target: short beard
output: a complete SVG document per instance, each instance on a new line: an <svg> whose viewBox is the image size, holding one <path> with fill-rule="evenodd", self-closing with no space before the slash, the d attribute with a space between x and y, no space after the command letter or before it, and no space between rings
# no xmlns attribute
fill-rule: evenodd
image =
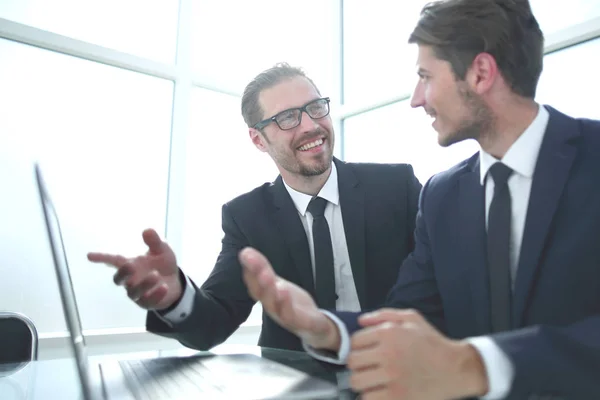
<svg viewBox="0 0 600 400"><path fill-rule="evenodd" d="M462 123L456 131L446 137L438 143L443 147L447 147L453 144L469 139L479 140L485 136L491 134L495 121L490 109L477 94L464 85L458 87L459 94L470 113L470 118Z"/></svg>
<svg viewBox="0 0 600 400"><path fill-rule="evenodd" d="M322 163L318 163L317 165L312 165L308 166L300 163L290 163L279 157L280 153L270 154L274 159L282 168L291 173L300 175L304 177L311 177L321 175L329 170L333 161L333 154L332 143L327 143L330 147L331 153L326 155ZM260 132L267 143L271 144L270 140L264 131L260 129ZM315 131L315 135L325 133L321 130ZM332 135L326 139L331 141Z"/></svg>
<svg viewBox="0 0 600 400"><path fill-rule="evenodd" d="M322 174L326 172L331 166L332 160L332 156L328 155L326 160L322 163L312 166L307 166L299 164L299 174L306 177L317 176Z"/></svg>

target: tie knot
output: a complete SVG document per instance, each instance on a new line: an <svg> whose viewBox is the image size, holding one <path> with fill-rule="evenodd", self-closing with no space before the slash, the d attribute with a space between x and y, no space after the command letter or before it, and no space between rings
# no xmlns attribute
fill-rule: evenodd
<svg viewBox="0 0 600 400"><path fill-rule="evenodd" d="M513 171L512 169L501 162L497 162L491 166L489 171L493 179L496 186L501 186L506 184Z"/></svg>
<svg viewBox="0 0 600 400"><path fill-rule="evenodd" d="M328 201L320 197L314 197L310 202L308 206L308 210L314 218L323 217L324 215L324 211Z"/></svg>

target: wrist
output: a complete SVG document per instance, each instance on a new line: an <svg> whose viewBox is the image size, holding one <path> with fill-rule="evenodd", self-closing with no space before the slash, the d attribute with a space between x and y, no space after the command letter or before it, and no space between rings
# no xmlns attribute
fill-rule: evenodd
<svg viewBox="0 0 600 400"><path fill-rule="evenodd" d="M461 385L461 390L457 392L458 397L481 397L487 394L489 390L489 384L486 370L484 362L476 348L469 343L460 341L456 343L458 352L457 361L456 365L458 369L456 382Z"/></svg>
<svg viewBox="0 0 600 400"><path fill-rule="evenodd" d="M179 267L177 277L174 281L173 286L169 290L167 295L170 299L167 306L162 308L157 311L163 315L171 311L177 307L183 297L184 292L186 287L186 278L184 274Z"/></svg>
<svg viewBox="0 0 600 400"><path fill-rule="evenodd" d="M337 326L332 319L325 315L322 316L326 319L325 328L322 334L315 335L311 341L307 341L312 347L316 349L327 350L338 353L341 345L341 338L339 330Z"/></svg>
<svg viewBox="0 0 600 400"><path fill-rule="evenodd" d="M327 318L328 326L327 345L327 349L337 352L339 351L341 344L341 338L339 330L337 325L329 317L325 317Z"/></svg>

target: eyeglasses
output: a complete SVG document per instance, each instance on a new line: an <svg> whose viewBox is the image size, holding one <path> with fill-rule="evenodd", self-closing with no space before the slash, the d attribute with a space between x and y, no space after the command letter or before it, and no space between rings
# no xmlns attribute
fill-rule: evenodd
<svg viewBox="0 0 600 400"><path fill-rule="evenodd" d="M272 117L259 122L253 128L259 130L270 124L271 122L275 122L281 130L290 130L300 125L303 113L305 111L312 120L324 118L329 114L330 110L329 104L330 99L327 97L314 100L306 104L302 107L288 109L281 112Z"/></svg>

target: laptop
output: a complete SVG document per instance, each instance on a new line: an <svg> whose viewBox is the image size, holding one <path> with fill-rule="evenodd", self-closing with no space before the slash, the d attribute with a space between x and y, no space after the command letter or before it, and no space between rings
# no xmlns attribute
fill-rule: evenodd
<svg viewBox="0 0 600 400"><path fill-rule="evenodd" d="M78 309L57 214L42 176L40 165L35 163L35 174L58 283L65 318L69 333L84 400L125 399L169 399L192 398L227 399L317 399L336 398L338 391L336 385L274 361L262 358L254 354L230 354L218 355L204 354L181 357L171 357L91 363L88 357Z"/></svg>

